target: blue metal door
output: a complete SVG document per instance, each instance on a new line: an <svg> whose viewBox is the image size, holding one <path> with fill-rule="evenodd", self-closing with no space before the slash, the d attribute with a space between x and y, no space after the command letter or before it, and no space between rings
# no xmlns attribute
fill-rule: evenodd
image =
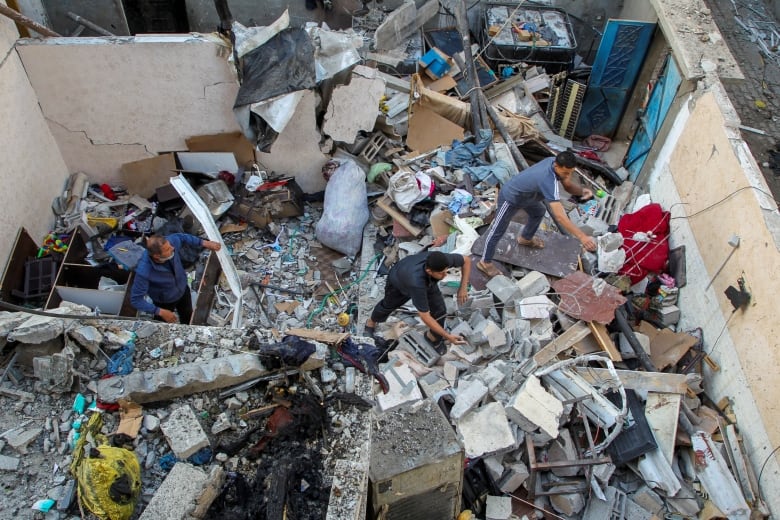
<svg viewBox="0 0 780 520"><path fill-rule="evenodd" d="M582 138L593 134L612 137L617 128L640 70L653 35L655 24L646 22L617 20L608 20L594 63L577 127L576 134Z"/></svg>
<svg viewBox="0 0 780 520"><path fill-rule="evenodd" d="M673 58L668 56L661 73L654 86L644 113L641 117L639 126L632 140L624 161L624 166L629 172L630 181L635 181L641 171L650 150L671 106L682 80L679 70Z"/></svg>

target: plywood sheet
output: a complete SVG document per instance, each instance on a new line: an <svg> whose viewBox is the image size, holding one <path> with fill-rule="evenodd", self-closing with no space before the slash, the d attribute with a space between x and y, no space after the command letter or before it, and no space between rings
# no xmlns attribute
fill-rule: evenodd
<svg viewBox="0 0 780 520"><path fill-rule="evenodd" d="M414 151L422 153L432 150L443 145L450 145L454 139L460 140L464 139L464 129L458 125L439 115L426 107L417 105L414 109L408 123L407 146Z"/></svg>
<svg viewBox="0 0 780 520"><path fill-rule="evenodd" d="M156 189L167 184L170 178L175 175L176 164L174 154L168 153L154 157L137 161L126 163L121 166L120 171L121 180L130 194L135 194L148 198L155 194Z"/></svg>
<svg viewBox="0 0 780 520"><path fill-rule="evenodd" d="M546 232L541 230L537 232L537 236L545 242L545 246L542 250L518 245L515 240L520 234L524 226L515 222L510 222L507 232L502 236L497 246L494 259L524 268L538 271L545 274L561 278L576 271L578 264L578 259L581 248L580 242L575 238L558 233ZM484 252L485 242L484 234L477 239L472 248L472 253L480 255Z"/></svg>

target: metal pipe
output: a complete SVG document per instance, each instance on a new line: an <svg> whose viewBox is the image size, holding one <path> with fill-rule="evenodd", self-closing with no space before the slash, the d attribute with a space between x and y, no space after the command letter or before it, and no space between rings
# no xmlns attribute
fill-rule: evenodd
<svg viewBox="0 0 780 520"><path fill-rule="evenodd" d="M113 33L112 33L91 21L84 18L72 12L68 11L66 14L71 19L79 24L84 26L104 36L117 36Z"/></svg>
<svg viewBox="0 0 780 520"><path fill-rule="evenodd" d="M8 7L0 2L0 14L1 14L30 29L43 36L54 37L61 37L61 35L23 15L17 11Z"/></svg>

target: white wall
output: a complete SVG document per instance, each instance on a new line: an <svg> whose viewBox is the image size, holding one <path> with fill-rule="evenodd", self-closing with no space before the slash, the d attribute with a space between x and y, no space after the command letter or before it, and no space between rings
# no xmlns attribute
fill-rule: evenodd
<svg viewBox="0 0 780 520"><path fill-rule="evenodd" d="M34 91L29 82L14 45L19 35L15 25L10 19L0 16L0 117L5 129L0 135L0 158L0 176L3 188L0 192L0 236L5 237L0 243L0 265L4 265L12 249L14 238L20 226L26 227L35 241L40 241L50 229L54 219L50 208L53 198L60 194L69 172L43 116Z"/></svg>
<svg viewBox="0 0 780 520"><path fill-rule="evenodd" d="M705 390L715 402L726 396L730 399L754 469L758 472L774 448L780 444L780 412L777 391L780 386L780 343L775 301L780 287L780 258L774 232L777 207L757 190L768 191L762 177L754 175L758 168L735 129L739 122L719 82L710 78L711 86L705 91L689 96L677 116L648 178L649 193L672 214L671 246L686 245L687 285L680 290L679 305L682 310L681 330L702 327L704 335L704 348L721 368L714 372L705 366ZM771 456L761 479L762 496L773 511L780 511L780 467L776 456ZM753 299L747 310L734 312L723 292L728 285L736 285L738 276L745 276ZM741 236L741 244L717 276L713 278L733 248L726 243L733 233Z"/></svg>

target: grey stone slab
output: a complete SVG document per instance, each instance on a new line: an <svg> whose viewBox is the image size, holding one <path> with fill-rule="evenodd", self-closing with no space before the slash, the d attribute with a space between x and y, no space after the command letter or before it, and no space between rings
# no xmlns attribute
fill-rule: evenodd
<svg viewBox="0 0 780 520"><path fill-rule="evenodd" d="M0 455L0 471L16 471L19 465L20 459L16 457L12 457L3 455Z"/></svg>
<svg viewBox="0 0 780 520"><path fill-rule="evenodd" d="M99 380L98 385L98 398L103 402L114 403L121 399L129 399L138 404L171 399L177 397L236 385L269 373L255 354L237 354L203 362L184 364L173 367L146 371L135 371L128 375Z"/></svg>
<svg viewBox="0 0 780 520"><path fill-rule="evenodd" d="M546 232L541 230L537 232L537 236L545 242L545 248L539 249L518 245L515 240L521 233L524 226L516 222L510 222L507 232L500 239L494 256L495 260L537 271L561 278L577 270L578 266L578 256L581 250L580 242L576 238L557 233ZM472 254L480 255L484 252L486 235L482 234L472 247Z"/></svg>

